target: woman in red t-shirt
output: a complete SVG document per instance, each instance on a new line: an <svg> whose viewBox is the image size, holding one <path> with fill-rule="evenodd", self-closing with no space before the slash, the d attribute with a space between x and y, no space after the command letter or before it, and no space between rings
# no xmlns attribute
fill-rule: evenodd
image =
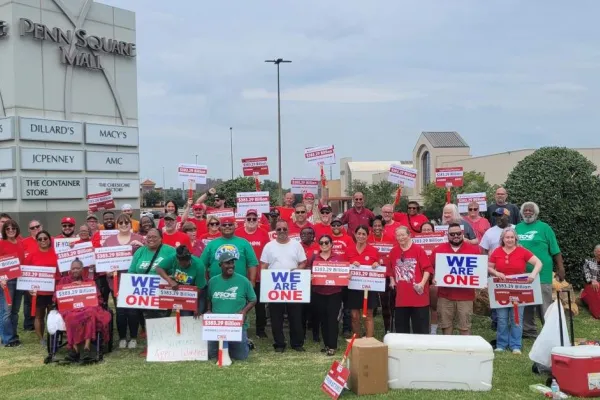
<svg viewBox="0 0 600 400"><path fill-rule="evenodd" d="M363 266L369 266L375 269L380 266L379 259L379 254L376 248L366 243L369 231L369 227L361 225L356 228L355 233L356 244L354 249L350 251L348 256L350 263L356 267ZM360 290L352 290L348 289L348 295L347 306L351 311L352 332L358 336L361 336L361 328L360 319L363 309L364 291ZM369 291L367 301L367 313L364 321L366 333L366 337L373 337L374 331L373 311L378 306L378 292Z"/></svg>
<svg viewBox="0 0 600 400"><path fill-rule="evenodd" d="M22 296L22 292L16 290L17 279L12 279L8 281L0 279L0 303L3 303L0 312L0 326L5 323L10 324L12 329L6 326L2 338L4 345L8 347L12 347L20 345L18 333L18 318L20 305ZM0 257L18 258L19 262L23 264L25 253L25 247L20 236L20 229L17 223L13 220L8 220L3 225L1 231L0 250ZM9 295L12 300L12 307L8 307L3 295L5 286L8 289Z"/></svg>
<svg viewBox="0 0 600 400"><path fill-rule="evenodd" d="M325 353L329 356L334 356L337 349L338 323L337 319L341 305L342 299L342 286L332 286L312 285L312 303L314 312L316 312L321 325L324 347L321 351ZM310 264L311 270L315 262L320 261L347 261L345 254L336 255L332 250L333 241L331 236L327 235L323 235L319 240L320 252L313 258Z"/></svg>
<svg viewBox="0 0 600 400"><path fill-rule="evenodd" d="M58 263L56 254L52 245L50 234L46 231L41 231L35 236L39 247L27 255L25 259L24 265L35 266L55 267L55 280L59 281L61 276L58 270ZM45 346L43 339L45 328L45 321L46 313L49 312L53 301L53 292L40 292L35 293L36 297L35 318L34 323L35 331L42 345ZM33 296L35 292L31 291L27 294Z"/></svg>
<svg viewBox="0 0 600 400"><path fill-rule="evenodd" d="M500 246L489 256L488 265L488 273L502 281L506 281L507 277L511 275L525 274L527 263L531 263L534 267L533 271L527 275L526 282L529 283L533 282L539 273L542 267L541 261L528 250L518 245L518 241L516 231L510 227L503 230L500 237ZM507 347L515 354L521 354L522 342L522 325L515 324L515 319L513 307L509 307L503 308L497 308L497 327L496 352L503 352ZM524 306L518 306L519 320L522 322Z"/></svg>
<svg viewBox="0 0 600 400"><path fill-rule="evenodd" d="M429 334L429 278L433 273L433 269L429 259L423 248L413 243L410 236L409 227L401 226L396 231L397 245L390 251L387 267L387 274L390 278L390 287L396 289L395 313L395 327L397 333L411 333L411 325L413 334Z"/></svg>
<svg viewBox="0 0 600 400"><path fill-rule="evenodd" d="M382 265L387 265L387 258L396 241L394 237L387 235L384 230L385 222L381 215L377 215L371 222L371 226L372 230L367 239L367 243L373 246L378 250L379 258L379 263ZM394 309L394 300L393 291L389 286L389 278L386 278L386 291L379 293L379 298L382 308L382 314L385 332L392 332L391 321L391 314Z"/></svg>
<svg viewBox="0 0 600 400"><path fill-rule="evenodd" d="M172 200L168 200L165 205L165 207L164 211L165 215L169 213L177 215L176 216L176 229L178 230L180 229L181 221L182 217L178 215L178 207L176 203ZM165 222L164 217L159 220L158 229L164 232L165 230Z"/></svg>
<svg viewBox="0 0 600 400"><path fill-rule="evenodd" d="M207 233L200 236L199 239L203 243L204 247L211 241L217 238L221 237L220 226L220 221L218 217L212 215L208 215L206 222L208 229Z"/></svg>

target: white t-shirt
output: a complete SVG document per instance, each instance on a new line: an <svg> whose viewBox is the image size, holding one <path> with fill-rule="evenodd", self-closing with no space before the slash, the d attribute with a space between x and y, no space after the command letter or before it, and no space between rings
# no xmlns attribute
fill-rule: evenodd
<svg viewBox="0 0 600 400"><path fill-rule="evenodd" d="M268 269L287 269L289 270L297 268L299 263L306 261L306 255L302 246L300 243L294 240L290 240L288 243L282 244L276 241L272 241L266 244L263 250L260 261L269 264Z"/></svg>
<svg viewBox="0 0 600 400"><path fill-rule="evenodd" d="M491 254L494 250L500 246L500 238L502 231L506 228L501 228L497 226L494 226L487 230L482 238L480 243L480 247L488 251L488 254ZM507 226L514 229L514 225Z"/></svg>

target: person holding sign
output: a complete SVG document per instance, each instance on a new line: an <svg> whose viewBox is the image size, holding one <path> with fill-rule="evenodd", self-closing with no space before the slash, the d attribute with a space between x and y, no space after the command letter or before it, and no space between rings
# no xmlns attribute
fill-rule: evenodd
<svg viewBox="0 0 600 400"><path fill-rule="evenodd" d="M527 283L533 282L542 268L542 262L530 251L518 245L517 232L512 228L505 228L501 235L500 241L501 245L489 256L489 265L488 270L489 274L504 281L508 275L525 274L527 264L535 265L533 271L528 275ZM522 342L522 324L518 324L512 308L497 308L497 333L496 352L503 352L507 347L515 354L521 354ZM523 315L524 307L518 306L518 321L522 321Z"/></svg>
<svg viewBox="0 0 600 400"><path fill-rule="evenodd" d="M20 345L18 333L18 322L20 305L23 297L23 292L16 290L17 283L17 279L4 280L0 277L0 286L2 286L2 290L0 290L0 330L3 344L7 347L12 347ZM0 251L0 257L13 257L18 259L20 264L23 264L25 257L25 249L22 238L20 236L20 229L17 223L13 220L7 220L2 226L1 230ZM9 294L9 298L4 298L6 292Z"/></svg>
<svg viewBox="0 0 600 400"><path fill-rule="evenodd" d="M286 222L290 223L292 222L292 218L294 211L294 205L295 197L293 193L289 192L284 195L283 206L276 207L276 209L279 213L279 218L286 221Z"/></svg>
<svg viewBox="0 0 600 400"><path fill-rule="evenodd" d="M220 221L218 217L213 215L208 215L206 221L207 233L203 234L199 236L199 240L204 244L204 248L213 240L221 237L220 225Z"/></svg>
<svg viewBox="0 0 600 400"><path fill-rule="evenodd" d="M584 276L586 283L583 291L581 295L581 300L587 305L590 312L595 319L600 319L600 245L596 245L594 249L594 257L591 259L586 259L583 268Z"/></svg>
<svg viewBox="0 0 600 400"><path fill-rule="evenodd" d="M382 206L381 210L383 218L385 224L384 229L384 234L392 238L395 234L395 230L402 224L393 219L394 213L394 206L391 204L387 204Z"/></svg>
<svg viewBox="0 0 600 400"><path fill-rule="evenodd" d="M177 215L171 213L167 213L163 218L165 225L163 232L163 244L176 248L181 245L185 245L191 250L192 246L189 237L184 233L179 230L179 224L177 221Z"/></svg>
<svg viewBox="0 0 600 400"><path fill-rule="evenodd" d="M236 255L230 252L225 251L219 255L219 265L221 269L221 274L215 276L209 280L208 287L208 301L207 314L243 314L245 321L243 327L241 342L224 342L224 348L228 348L230 358L236 360L244 360L248 357L250 348L247 335L248 323L246 319L246 314L255 306L257 299L250 281L244 276L235 272L235 267ZM218 342L209 342L209 358L216 359L218 352Z"/></svg>
<svg viewBox="0 0 600 400"><path fill-rule="evenodd" d="M72 217L64 217L61 221L61 234L55 237L58 239L63 238L67 238L76 237L75 232L75 226L76 220Z"/></svg>
<svg viewBox="0 0 600 400"><path fill-rule="evenodd" d="M164 215L171 214L175 215L176 217L176 229L179 230L179 227L181 222L181 218L178 214L178 207L176 203L172 200L168 200L165 205L164 214ZM165 221L164 217L159 220L158 226L158 230L159 229L164 232L165 228Z"/></svg>
<svg viewBox="0 0 600 400"><path fill-rule="evenodd" d="M288 235L288 222L281 220L276 224L276 240L269 242L264 248L261 257L261 269L273 269L292 270L305 268L307 259L303 248L299 242L295 240L291 240ZM272 332L274 339L274 348L276 352L284 353L286 345L283 329L284 315L286 311L288 316L290 336L290 342L292 349L301 352L305 351L304 346L304 330L302 326L302 312L303 304L299 303L270 303L269 307L271 319Z"/></svg>
<svg viewBox="0 0 600 400"><path fill-rule="evenodd" d="M80 358L84 361L92 359L90 353L91 341L95 339L97 332L101 332L104 340L108 340L110 336L109 330L110 322L112 318L111 314L100 306L98 305L92 307L88 307L74 308L68 311L59 311L65 323L67 335L67 340L69 351L65 359L71 362L78 362ZM59 281L57 285L65 285L80 284L83 282L93 282L93 279L84 279L83 274L84 269L83 264L79 259L75 259L71 264L71 268L69 273ZM99 305L102 300L99 291L97 291L98 301ZM55 304L57 301L56 292L53 298ZM79 348L83 343L83 351Z"/></svg>
<svg viewBox="0 0 600 400"><path fill-rule="evenodd" d="M391 250L387 263L387 274L390 278L390 287L396 289L395 314L395 328L397 333L411 333L420 334L429 334L429 278L434 273L429 259L423 248L413 243L410 236L410 231L408 227L402 226L396 230L396 237L397 245Z"/></svg>
<svg viewBox="0 0 600 400"><path fill-rule="evenodd" d="M206 219L206 204L194 204L193 199L189 198L183 213L181 221L182 231L185 222L189 222L193 223L196 227L197 233L197 237L199 237L207 232ZM193 217L189 218L189 212L191 206L193 213Z"/></svg>
<svg viewBox="0 0 600 400"><path fill-rule="evenodd" d="M490 225L489 221L485 218L481 217L479 210L479 203L476 201L471 201L467 206L467 215L464 219L471 227L475 233L477 238L480 243L486 231L490 229Z"/></svg>
<svg viewBox="0 0 600 400"><path fill-rule="evenodd" d="M457 320L457 325L460 335L471 335L471 320L473 312L473 302L475 299L475 289L467 288L454 288L440 286L440 282L434 282L438 287L437 312L439 320L439 326L442 330L444 335L452 335L454 327L454 321ZM436 258L437 254L443 254L480 255L478 247L465 242L462 230L459 224L451 223L447 231L448 242L440 245L435 248L430 256L435 269Z"/></svg>
<svg viewBox="0 0 600 400"><path fill-rule="evenodd" d="M319 206L320 218L318 222L313 225L315 233L315 237L317 239L326 234L332 236L331 220L332 222L332 210L331 206L325 204Z"/></svg>
<svg viewBox="0 0 600 400"><path fill-rule="evenodd" d="M398 222L404 226L408 226L412 233L422 233L422 225L430 221L428 219L425 215L419 213L421 208L418 202L414 201L409 201L407 205L407 213L399 212L394 212L394 221Z"/></svg>
<svg viewBox="0 0 600 400"><path fill-rule="evenodd" d="M371 226L371 232L367 239L367 243L377 248L379 257L379 263L382 265L387 265L387 260L389 253L393 247L395 240L393 236L386 235L384 231L385 222L382 216L378 215L374 219ZM386 291L379 293L379 298L381 305L381 309L385 332L392 332L391 321L392 321L391 314L394 309L394 294L389 285L389 276L386 280Z"/></svg>
<svg viewBox="0 0 600 400"><path fill-rule="evenodd" d="M320 351L329 356L334 356L337 349L337 342L339 325L337 320L342 301L342 286L336 286L313 285L312 290L313 295L312 300L313 309L316 314L321 326L321 330L323 338L324 348ZM309 268L312 268L315 261L347 261L345 254L338 255L333 252L333 241L331 236L327 235L323 235L318 242L320 249L319 254L311 258Z"/></svg>
<svg viewBox="0 0 600 400"><path fill-rule="evenodd" d="M350 251L348 256L350 263L357 267L366 265L371 266L375 269L380 265L379 260L379 254L376 248L368 244L367 241L369 230L367 226L359 226L354 232L356 240L355 248ZM347 307L351 310L352 326L352 332L360 337L361 333L360 318L363 312L363 305L364 295L363 291L357 290L348 290L348 296ZM366 337L373 337L374 331L373 311L378 306L378 293L373 291L369 291L367 299L367 312L364 321L366 333Z"/></svg>
<svg viewBox="0 0 600 400"><path fill-rule="evenodd" d="M55 281L60 280L61 276L58 270L58 262L57 257L51 242L51 235L46 231L40 231L36 237L38 248L29 254L25 259L24 265L36 266L55 267ZM35 315L34 324L35 332L42 346L47 346L43 338L45 330L45 321L46 313L49 312L52 304L52 298L53 292L46 292L40 291L36 292L32 291L25 295L32 297L32 313L35 309Z"/></svg>
<svg viewBox="0 0 600 400"><path fill-rule="evenodd" d="M190 240L191 246L190 252L196 257L200 257L205 247L204 243L198 239L197 232L197 226L193 223L188 221L183 223L181 229L183 233L187 235Z"/></svg>
<svg viewBox="0 0 600 400"><path fill-rule="evenodd" d="M453 204L447 204L443 207L442 216L442 225L448 225L451 223L458 223L462 228L464 232L464 237L467 242L474 245L478 245L479 241L477 237L470 224L463 219L460 214L457 205Z"/></svg>
<svg viewBox="0 0 600 400"><path fill-rule="evenodd" d="M307 216L307 210L306 205L302 203L296 204L294 213L292 217L292 221L289 225L289 234L299 234L302 229L308 227L313 227L313 225L308 221Z"/></svg>

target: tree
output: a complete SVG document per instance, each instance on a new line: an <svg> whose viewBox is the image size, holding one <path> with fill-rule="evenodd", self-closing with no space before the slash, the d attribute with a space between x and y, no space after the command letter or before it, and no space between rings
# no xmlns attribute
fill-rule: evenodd
<svg viewBox="0 0 600 400"><path fill-rule="evenodd" d="M463 181L463 187L451 187L451 198L456 202L456 195L466 193L475 193L486 192L488 200L493 199L494 193L498 186L489 184L485 179L484 175L478 172L472 171L464 172ZM446 188L436 187L434 181L425 186L422 192L424 200L424 213L431 219L437 219L441 218L442 210L446 202Z"/></svg>
<svg viewBox="0 0 600 400"><path fill-rule="evenodd" d="M600 178L595 172L596 166L579 152L568 148L546 147L536 151L519 162L507 178L506 187L512 202L519 204L529 201L535 202L540 208L540 219L550 225L555 231L563 258L568 281L576 287L581 287L584 282L582 267L585 258L591 256L594 247L598 241L598 226L600 226Z"/></svg>
<svg viewBox="0 0 600 400"><path fill-rule="evenodd" d="M154 190L144 193L143 198L145 207L153 207L159 202L162 200L162 196L158 191Z"/></svg>
<svg viewBox="0 0 600 400"><path fill-rule="evenodd" d="M359 180L353 180L348 188L348 192L353 194L357 192L363 193L365 200L365 207L372 210L379 209L386 204L393 204L394 202L398 187L399 186L388 181L382 181L370 185L363 181ZM402 196L399 206L395 208L405 211L407 210L408 197Z"/></svg>

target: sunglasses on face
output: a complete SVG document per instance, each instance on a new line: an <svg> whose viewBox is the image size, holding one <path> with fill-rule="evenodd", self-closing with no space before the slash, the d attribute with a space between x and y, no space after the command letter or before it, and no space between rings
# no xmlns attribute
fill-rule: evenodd
<svg viewBox="0 0 600 400"><path fill-rule="evenodd" d="M250 222L254 222L258 221L258 218L246 218L246 221Z"/></svg>
<svg viewBox="0 0 600 400"><path fill-rule="evenodd" d="M129 225L130 223L126 221L122 221L118 222L118 224L119 226L124 225Z"/></svg>
<svg viewBox="0 0 600 400"><path fill-rule="evenodd" d="M208 224L210 225L208 226L218 226L221 224L217 222L212 222Z"/></svg>
<svg viewBox="0 0 600 400"><path fill-rule="evenodd" d="M296 214L304 214L307 212L305 211L295 211Z"/></svg>
<svg viewBox="0 0 600 400"><path fill-rule="evenodd" d="M480 209L476 208L470 208L467 210L472 211L477 211Z"/></svg>
<svg viewBox="0 0 600 400"><path fill-rule="evenodd" d="M338 223L334 224L331 224L332 227L337 228L341 227L342 225Z"/></svg>
<svg viewBox="0 0 600 400"><path fill-rule="evenodd" d="M407 209L412 210L416 210L419 208L417 207L416 207L412 206L414 207L407 207Z"/></svg>
<svg viewBox="0 0 600 400"><path fill-rule="evenodd" d="M452 237L458 237L462 236L462 232L449 232L448 235Z"/></svg>
<svg viewBox="0 0 600 400"><path fill-rule="evenodd" d="M198 230L194 229L187 229L189 230L184 230L184 233L196 232Z"/></svg>
<svg viewBox="0 0 600 400"><path fill-rule="evenodd" d="M327 210L323 210L322 212L321 210L321 214L325 214L326 215L331 214L331 211Z"/></svg>
<svg viewBox="0 0 600 400"><path fill-rule="evenodd" d="M36 230L41 228L41 226L40 225L34 225L36 226L31 226L30 225L29 230Z"/></svg>
<svg viewBox="0 0 600 400"><path fill-rule="evenodd" d="M220 225L225 228L232 227L235 225L233 224L229 223L225 223Z"/></svg>
<svg viewBox="0 0 600 400"><path fill-rule="evenodd" d="M288 230L288 228L276 228L276 232L287 232Z"/></svg>
<svg viewBox="0 0 600 400"><path fill-rule="evenodd" d="M73 225L68 224L64 224L63 223L62 228L72 228L75 226Z"/></svg>
<svg viewBox="0 0 600 400"><path fill-rule="evenodd" d="M16 227L12 226L7 226L6 229L8 231L16 231Z"/></svg>
<svg viewBox="0 0 600 400"><path fill-rule="evenodd" d="M39 242L49 241L50 239L47 237L40 237L36 240Z"/></svg>
<svg viewBox="0 0 600 400"><path fill-rule="evenodd" d="M323 246L328 245L332 244L331 243L330 241L321 241L320 240L319 245Z"/></svg>
<svg viewBox="0 0 600 400"><path fill-rule="evenodd" d="M363 198L355 198L354 201L363 201Z"/></svg>

